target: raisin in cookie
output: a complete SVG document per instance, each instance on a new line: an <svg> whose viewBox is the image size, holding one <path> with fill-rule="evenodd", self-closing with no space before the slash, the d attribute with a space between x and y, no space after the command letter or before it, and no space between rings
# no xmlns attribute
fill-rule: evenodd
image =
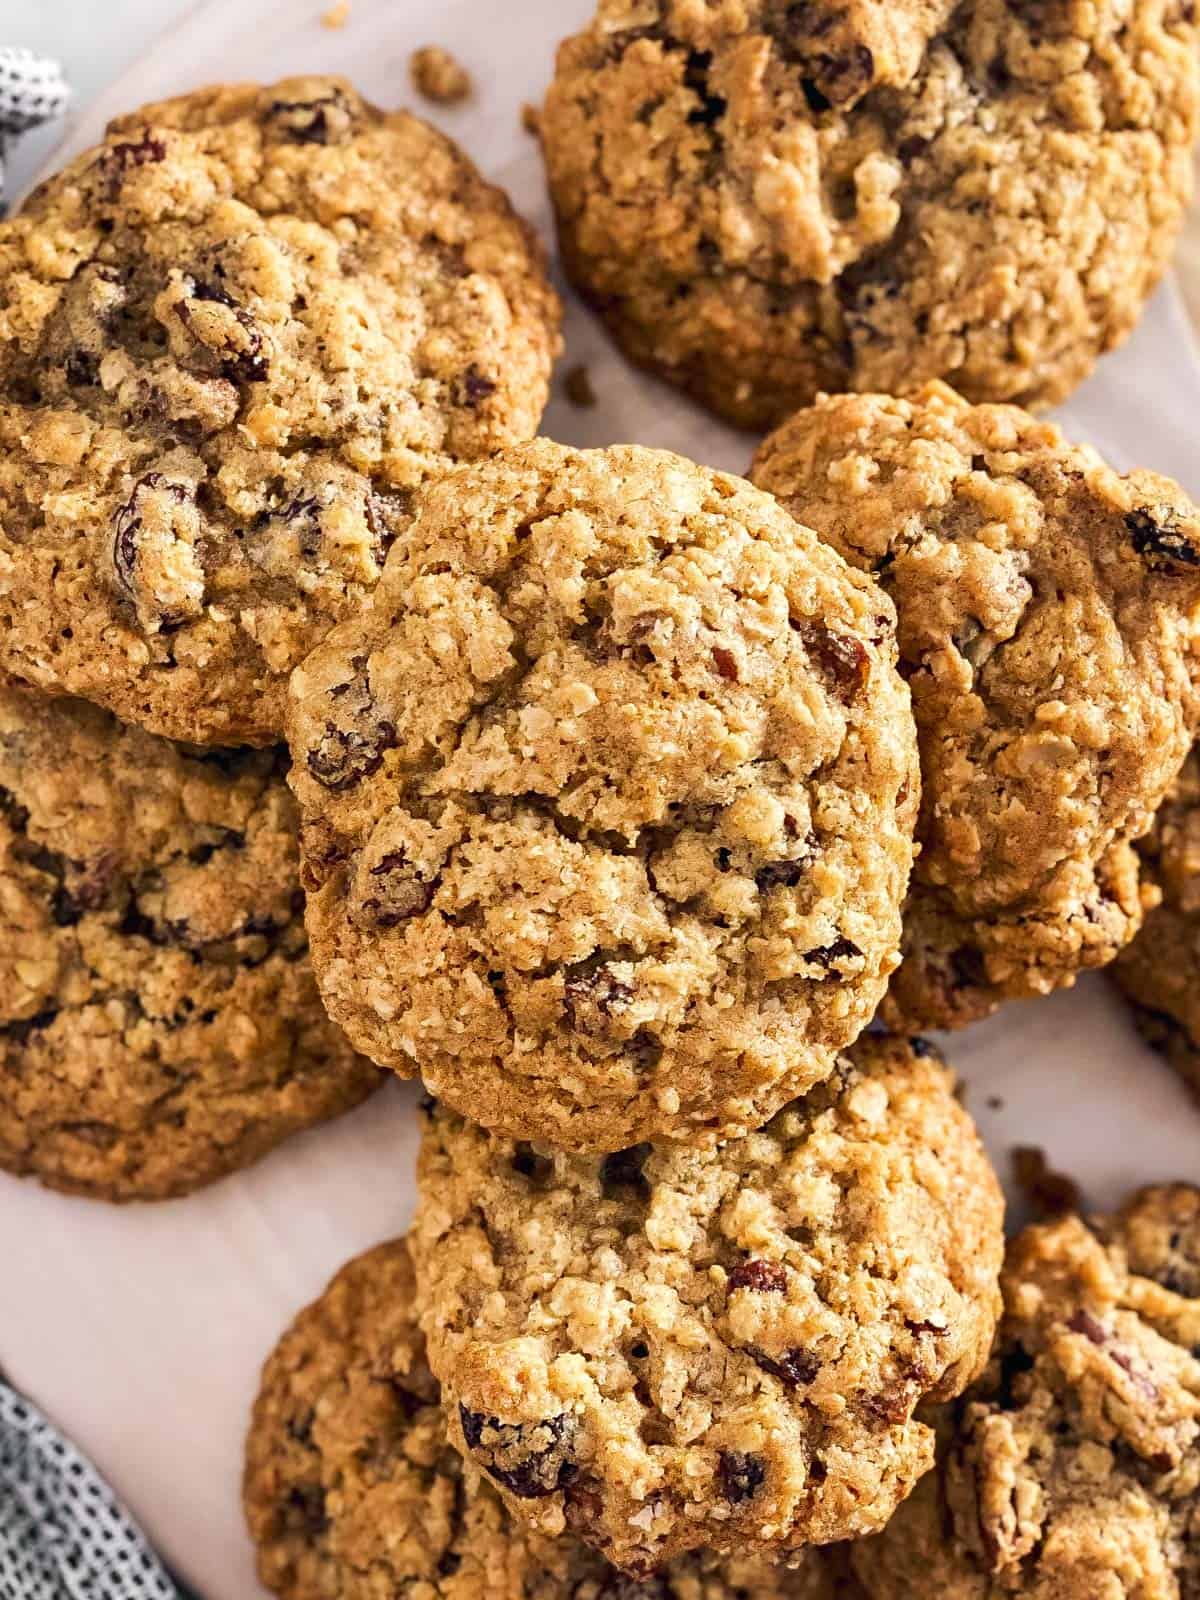
<svg viewBox="0 0 1200 1600"><path fill-rule="evenodd" d="M741 426L769 427L824 389L891 390L940 376L978 400L1059 401L1132 329L1168 258L1191 192L1198 89L1196 8L1187 0L877 0L601 0L591 25L563 45L540 125L566 269L627 353Z"/></svg>
<svg viewBox="0 0 1200 1600"><path fill-rule="evenodd" d="M694 1555L667 1567L642 1588L577 1541L539 1538L512 1520L495 1492L465 1465L448 1441L437 1385L429 1372L415 1312L413 1273L403 1240L380 1246L349 1263L289 1328L265 1366L247 1445L244 1497L262 1582L285 1600L374 1600L412 1594L431 1600L679 1600L834 1600L833 1564L815 1553L793 1572L759 1562Z"/></svg>
<svg viewBox="0 0 1200 1600"><path fill-rule="evenodd" d="M1140 933L1112 968L1114 978L1131 1003L1139 1028L1148 1042L1161 1051L1194 1090L1200 1093L1200 751L1193 750L1167 800L1156 814L1152 831L1137 846L1148 881L1161 895L1161 903L1150 912Z"/></svg>
<svg viewBox="0 0 1200 1600"><path fill-rule="evenodd" d="M48 689L81 695L156 733L207 745L270 744L280 738L286 675L336 621L361 609L419 486L453 460L473 459L536 433L557 341L558 307L530 232L449 140L405 112L380 113L340 80L305 77L271 86L206 89L120 119L101 143L42 186L0 232L0 670Z"/></svg>
<svg viewBox="0 0 1200 1600"><path fill-rule="evenodd" d="M118 723L92 706L0 688L0 1166L59 1188L110 1200L154 1199L184 1193L256 1160L288 1135L362 1101L380 1079L323 1013L309 964L298 875L295 806L284 780L285 758L274 752L191 752Z"/></svg>
<svg viewBox="0 0 1200 1600"><path fill-rule="evenodd" d="M578 1157L488 1134L436 1103L429 1111L419 1167L419 1208L412 1238L431 1366L443 1383L452 1437L503 1491L509 1508L546 1533L569 1529L633 1572L698 1545L770 1555L877 1530L932 1460L933 1433L914 1413L924 1402L956 1396L982 1368L995 1326L1003 1201L972 1124L953 1095L953 1080L930 1046L868 1035L840 1060L833 1076L762 1129L713 1151L641 1146L603 1157Z"/></svg>
<svg viewBox="0 0 1200 1600"><path fill-rule="evenodd" d="M1144 832L1186 754L1199 707L1193 683L1200 584L1200 514L1174 483L1141 471L1120 478L1090 450L1068 445L1056 428L1014 407L971 406L939 383L906 400L870 395L825 398L787 423L761 447L752 475L858 568L875 573L898 607L900 650L920 733L924 790L918 834L921 848L905 919L905 957L883 1012L890 1025L908 1028L959 1026L994 1009L1005 998L1043 994L1112 959L1137 931L1142 913L1133 840Z"/></svg>
<svg viewBox="0 0 1200 1600"><path fill-rule="evenodd" d="M1091 1231L1077 1216L1030 1229L1011 1246L1004 1276L1005 1314L994 1356L980 1385L944 1417L939 1463L881 1536L856 1547L853 1560L871 1600L1004 1600L1195 1600L1200 1582L1200 1190L1181 1185L1144 1190L1113 1220Z"/></svg>
<svg viewBox="0 0 1200 1600"><path fill-rule="evenodd" d="M636 446L580 453L542 440L450 475L427 493L413 526L393 551L371 609L337 629L293 676L289 722L315 967L327 1007L360 1050L405 1076L420 1071L432 1092L489 1127L578 1149L610 1150L650 1137L713 1138L756 1125L823 1076L869 1020L895 963L917 797L915 738L907 692L896 670L892 607L880 590L748 483Z"/></svg>

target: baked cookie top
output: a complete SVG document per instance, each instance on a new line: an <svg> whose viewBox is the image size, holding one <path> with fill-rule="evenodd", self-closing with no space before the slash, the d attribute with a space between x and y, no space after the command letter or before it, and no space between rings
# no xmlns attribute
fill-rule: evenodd
<svg viewBox="0 0 1200 1600"><path fill-rule="evenodd" d="M0 687L0 1166L56 1187L110 1200L155 1199L186 1192L257 1159L287 1135L358 1103L380 1080L321 1009L308 958L298 867L295 806L284 779L286 760L278 752L192 752L127 727L93 706Z"/></svg>
<svg viewBox="0 0 1200 1600"><path fill-rule="evenodd" d="M452 1437L503 1491L510 1509L547 1534L569 1529L633 1572L700 1544L770 1555L878 1530L932 1461L933 1435L916 1408L958 1394L983 1367L996 1321L1003 1207L998 1185L948 1072L929 1046L868 1034L840 1060L832 1077L757 1131L714 1150L641 1146L602 1157L582 1157L492 1135L435 1102L429 1110L419 1165L419 1207L412 1237L431 1366L442 1382Z"/></svg>
<svg viewBox="0 0 1200 1600"><path fill-rule="evenodd" d="M1152 829L1139 844L1138 851L1147 880L1161 895L1161 904L1151 910L1139 935L1114 964L1113 975L1133 1006L1140 1029L1196 1090L1200 1090L1200 752L1193 748L1174 787L1155 816Z"/></svg>
<svg viewBox="0 0 1200 1600"><path fill-rule="evenodd" d="M632 1582L578 1541L541 1539L511 1519L494 1491L466 1466L448 1441L436 1383L429 1372L416 1319L412 1268L404 1240L378 1246L345 1266L315 1303L299 1314L266 1363L246 1447L245 1507L263 1584L287 1600L373 1600L415 1592L428 1600L688 1600L834 1600L830 1563L814 1553L792 1572L749 1560L723 1561L701 1554L674 1563L643 1586Z"/></svg>
<svg viewBox="0 0 1200 1600"><path fill-rule="evenodd" d="M1139 925L1138 873L1130 842L1144 832L1186 754L1199 709L1193 684L1200 599L1200 513L1175 484L1144 471L1118 477L1090 449L1068 445L1057 428L1014 407L972 406L942 384L932 384L905 400L875 395L823 398L771 435L758 453L752 476L861 570L874 572L897 606L899 646L919 731L924 792L918 834L921 847L905 922L905 961L893 982L885 1013L892 1026L950 1027L987 1013L1005 997L1043 993L1112 958Z"/></svg>
<svg viewBox="0 0 1200 1600"><path fill-rule="evenodd" d="M104 140L38 189L17 216L0 225L0 669L42 687L87 697L153 732L205 744L271 744L280 737L286 675L336 621L361 609L420 484L454 460L478 458L537 431L557 342L558 306L530 231L449 140L406 112L381 113L337 78L301 78L271 85L210 88L141 110L112 124Z"/></svg>
<svg viewBox="0 0 1200 1600"><path fill-rule="evenodd" d="M945 1419L938 1464L880 1538L867 1540L853 1552L856 1569L872 1600L1000 1600L1008 1595L1030 1600L1191 1600L1200 1579L1195 1537L1200 1506L1200 1191L1179 1184L1142 1191L1114 1220L1091 1231L1077 1216L1028 1230L1011 1246L1004 1276L1005 1318L984 1380Z"/></svg>
<svg viewBox="0 0 1200 1600"><path fill-rule="evenodd" d="M541 440L449 475L425 495L413 526L393 549L372 608L336 629L293 676L289 720L315 966L328 1010L371 1059L411 1076L419 1069L431 1091L486 1126L572 1148L610 1150L651 1137L710 1139L759 1123L831 1070L836 1053L868 1023L895 963L917 794L915 741L907 692L896 671L892 607L878 587L747 483L638 446L583 453Z"/></svg>
<svg viewBox="0 0 1200 1600"><path fill-rule="evenodd" d="M1179 0L1052 0L1032 5L1026 0L862 0L600 0L592 23L562 45L540 126L566 267L627 352L742 426L770 427L824 388L893 391L940 376L977 399L1048 403L1063 398L1133 326L1167 259L1191 192L1190 148L1197 132L1196 8Z"/></svg>

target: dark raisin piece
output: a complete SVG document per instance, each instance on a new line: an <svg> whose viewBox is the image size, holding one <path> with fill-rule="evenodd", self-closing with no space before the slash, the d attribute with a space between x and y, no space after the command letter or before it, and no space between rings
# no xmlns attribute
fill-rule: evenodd
<svg viewBox="0 0 1200 1600"><path fill-rule="evenodd" d="M801 1347L793 1347L777 1356L769 1356L759 1348L753 1346L748 1352L758 1366L791 1388L807 1385L814 1381L821 1368L821 1361L814 1353Z"/></svg>
<svg viewBox="0 0 1200 1600"><path fill-rule="evenodd" d="M472 364L463 374L460 381L457 403L473 408L496 392L497 383L481 371L476 365Z"/></svg>
<svg viewBox="0 0 1200 1600"><path fill-rule="evenodd" d="M727 680L735 682L739 681L739 672L736 658L732 652L721 647L714 647L712 651L713 664L720 676Z"/></svg>
<svg viewBox="0 0 1200 1600"><path fill-rule="evenodd" d="M760 1456L751 1453L731 1450L722 1450L719 1455L717 1476L721 1492L728 1503L732 1505L740 1504L752 1498L766 1479L766 1464Z"/></svg>
<svg viewBox="0 0 1200 1600"><path fill-rule="evenodd" d="M372 883L372 892L362 900L360 910L369 925L382 929L389 929L426 911L432 902L438 881L423 881L409 863L404 852L400 850L384 856L369 872Z"/></svg>
<svg viewBox="0 0 1200 1600"><path fill-rule="evenodd" d="M928 1320L906 1320L905 1326L914 1336L919 1337L923 1335L938 1339L946 1337L949 1330L943 1325Z"/></svg>
<svg viewBox="0 0 1200 1600"><path fill-rule="evenodd" d="M98 162L98 167L104 181L108 199L115 199L119 193L125 176L129 171L148 165L160 163L165 159L167 153L165 141L146 130L139 138L109 145L102 150Z"/></svg>
<svg viewBox="0 0 1200 1600"><path fill-rule="evenodd" d="M324 1533L329 1525L326 1513L324 1492L319 1484L296 1485L289 1491L282 1507L283 1520L287 1529L314 1536Z"/></svg>
<svg viewBox="0 0 1200 1600"><path fill-rule="evenodd" d="M794 887L800 883L806 874L808 865L806 860L784 860L767 863L755 873L755 883L760 893L765 893L777 887Z"/></svg>
<svg viewBox="0 0 1200 1600"><path fill-rule="evenodd" d="M459 1413L465 1442L490 1476L521 1499L543 1498L563 1487L575 1474L574 1443L577 1426L575 1418L566 1413L534 1422L507 1424L473 1411L460 1404Z"/></svg>
<svg viewBox="0 0 1200 1600"><path fill-rule="evenodd" d="M848 635L832 631L820 622L806 620L794 625L811 661L843 704L850 705L867 684L870 672L870 660L865 646L858 640Z"/></svg>
<svg viewBox="0 0 1200 1600"><path fill-rule="evenodd" d="M633 1190L643 1199L649 1196L649 1186L642 1170L652 1148L649 1144L640 1144L606 1156L601 1165L600 1173L602 1186L607 1194L612 1195L614 1191Z"/></svg>
<svg viewBox="0 0 1200 1600"><path fill-rule="evenodd" d="M220 284L192 280L188 297L176 305L180 319L215 363L217 373L231 382L247 384L266 380L269 369L262 335L250 313L236 302ZM189 302L217 305L232 315L218 332L206 327L202 336L188 310Z"/></svg>
<svg viewBox="0 0 1200 1600"><path fill-rule="evenodd" d="M446 1577L452 1576L458 1572L462 1563L462 1557L454 1551L446 1551L441 1557L438 1563L437 1569L439 1576Z"/></svg>
<svg viewBox="0 0 1200 1600"><path fill-rule="evenodd" d="M827 973L834 975L837 963L861 958L862 950L851 941L840 936L827 945L805 953L805 959L820 967Z"/></svg>
<svg viewBox="0 0 1200 1600"><path fill-rule="evenodd" d="M121 589L138 610L139 615L164 627L178 624L201 609L200 601L184 587L179 587L179 605L160 608L157 587L143 576L146 522L149 517L154 533L152 542L158 546L183 545L175 530L171 507L190 507L194 499L185 485L169 480L162 473L150 472L137 481L128 500L117 510L113 524L112 562L114 574Z"/></svg>
<svg viewBox="0 0 1200 1600"><path fill-rule="evenodd" d="M386 752L396 744L396 729L391 722L382 719L367 731L341 729L328 724L320 742L307 756L307 765L312 776L324 787L336 792L344 791L380 769Z"/></svg>
<svg viewBox="0 0 1200 1600"><path fill-rule="evenodd" d="M411 520L413 497L410 492L401 490L386 493L373 489L368 493L366 504L366 518L372 541L372 555L377 567L382 568L394 541Z"/></svg>
<svg viewBox="0 0 1200 1600"><path fill-rule="evenodd" d="M328 145L343 141L352 131L355 118L351 103L341 91L335 88L330 93L307 100L277 100L271 103L267 113L270 125L291 142Z"/></svg>
<svg viewBox="0 0 1200 1600"><path fill-rule="evenodd" d="M859 1397L859 1410L872 1426L882 1428L897 1426L907 1421L911 1413L914 1396L909 1386L903 1383L898 1383L875 1394Z"/></svg>
<svg viewBox="0 0 1200 1600"><path fill-rule="evenodd" d="M1159 520L1147 510L1139 509L1126 514L1124 521L1135 551L1154 567L1200 567L1200 545L1183 529L1169 520Z"/></svg>
<svg viewBox="0 0 1200 1600"><path fill-rule="evenodd" d="M758 1259L750 1259L736 1266L729 1274L728 1283L729 1292L746 1289L762 1293L783 1293L787 1286L787 1275L785 1267L781 1263Z"/></svg>
<svg viewBox="0 0 1200 1600"><path fill-rule="evenodd" d="M630 1355L632 1359L639 1360L644 1360L648 1358L650 1352L648 1344L643 1341L637 1341L630 1348Z"/></svg>
<svg viewBox="0 0 1200 1600"><path fill-rule="evenodd" d="M605 1021L624 1008L634 996L632 987L617 977L610 966L602 965L572 972L564 978L563 999L564 1013L570 1026L577 1031L588 1033L603 1033Z"/></svg>
<svg viewBox="0 0 1200 1600"><path fill-rule="evenodd" d="M1069 1330L1085 1337L1094 1345L1101 1347L1107 1343L1109 1335L1100 1322L1085 1309L1080 1308L1068 1319L1067 1326Z"/></svg>

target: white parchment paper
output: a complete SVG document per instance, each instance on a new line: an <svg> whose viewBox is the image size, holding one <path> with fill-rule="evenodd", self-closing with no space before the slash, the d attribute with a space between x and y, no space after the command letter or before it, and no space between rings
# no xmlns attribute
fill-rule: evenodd
<svg viewBox="0 0 1200 1600"><path fill-rule="evenodd" d="M259 1595L239 1504L242 1437L261 1362L285 1323L351 1253L403 1229L411 1212L416 1131L412 1086L392 1086L349 1117L299 1138L258 1167L188 1200L122 1210L56 1196L0 1175L0 1365L93 1456L172 1562L211 1600ZM206 82L316 70L345 72L380 104L417 104L406 73L410 50L427 42L448 45L471 68L479 88L471 104L445 113L418 107L458 139L549 238L548 211L535 142L519 127L520 106L539 99L550 72L555 41L586 19L591 0L354 0L344 29L320 26L321 0L206 0L71 129L69 151L91 143L109 115ZM1017 1007L949 1042L949 1054L968 1082L967 1099L1004 1177L1013 1144L1035 1143L1080 1180L1090 1204L1109 1205L1135 1183L1199 1174L1200 1113L1162 1063L1141 1045L1105 981L1090 978L1071 994ZM1066 430L1103 450L1117 466L1154 466L1199 493L1200 367L1177 293L1168 285L1155 299L1141 328L1060 413ZM744 471L755 441L714 424L672 391L627 369L588 314L568 299L568 353L559 372L586 361L600 404L583 412L556 393L545 432L579 445L633 441L670 447L713 465Z"/></svg>

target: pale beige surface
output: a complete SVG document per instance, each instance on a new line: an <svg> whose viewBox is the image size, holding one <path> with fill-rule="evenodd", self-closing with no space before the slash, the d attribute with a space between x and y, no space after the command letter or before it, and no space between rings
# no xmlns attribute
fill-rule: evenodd
<svg viewBox="0 0 1200 1600"><path fill-rule="evenodd" d="M1200 204L1194 203L1188 215L1178 249L1176 268L1178 280L1194 327L1200 334ZM1200 170L1200 160L1196 164Z"/></svg>

